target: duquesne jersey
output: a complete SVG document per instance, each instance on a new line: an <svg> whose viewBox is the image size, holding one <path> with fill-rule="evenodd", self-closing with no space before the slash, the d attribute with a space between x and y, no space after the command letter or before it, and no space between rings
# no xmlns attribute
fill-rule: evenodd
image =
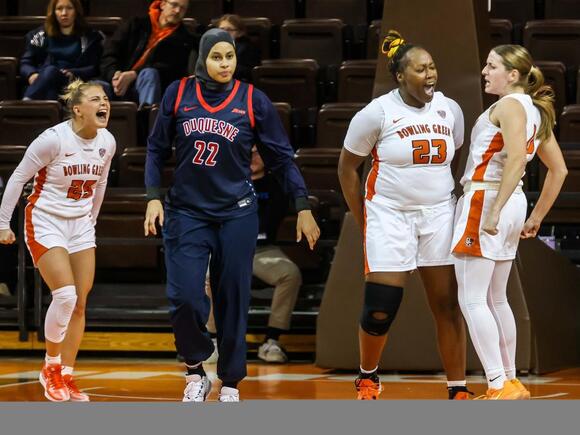
<svg viewBox="0 0 580 435"><path fill-rule="evenodd" d="M232 89L222 93L205 89L193 78L186 79L169 86L163 98L157 120L148 142L145 183L148 188L158 188L161 184L161 170L164 162L171 153L171 145L175 144L176 164L172 184L166 196L166 204L173 209L201 218L227 218L241 216L257 210L257 198L251 180L251 148L256 144L267 168L271 169L285 191L293 197L307 197L307 192L301 175L293 160L293 151L274 106L262 92L243 82L234 81Z"/></svg>
<svg viewBox="0 0 580 435"><path fill-rule="evenodd" d="M411 107L404 103L397 89L377 98L355 115L350 124L343 146L352 153L361 156L372 154L373 162L366 181L366 200L379 201L394 208L411 210L437 205L451 199L454 182L450 168L456 149L462 145L464 132L463 115L457 103L446 97L440 92L435 92L432 101L421 108Z"/></svg>
<svg viewBox="0 0 580 435"><path fill-rule="evenodd" d="M93 213L95 219L102 201L112 157L115 153L116 146L114 137L105 129L98 129L96 137L92 139L81 138L72 130L72 121L68 120L47 129L30 144L21 162L15 170L7 184L0 212L0 229L8 228L12 213L25 183L35 175L32 193L28 198L29 206L38 208L47 213L64 218L76 218Z"/></svg>
<svg viewBox="0 0 580 435"><path fill-rule="evenodd" d="M502 177L504 165L507 153L504 149L503 137L500 128L494 125L490 120L490 112L496 103L482 113L476 122L471 135L471 145L464 175L460 181L463 186L468 181L477 182L500 182ZM501 98L514 98L522 104L526 114L527 162L532 160L540 143L537 137L537 133L541 123L541 116L539 111L533 104L531 97L526 94L511 93ZM521 180L519 185L524 184Z"/></svg>

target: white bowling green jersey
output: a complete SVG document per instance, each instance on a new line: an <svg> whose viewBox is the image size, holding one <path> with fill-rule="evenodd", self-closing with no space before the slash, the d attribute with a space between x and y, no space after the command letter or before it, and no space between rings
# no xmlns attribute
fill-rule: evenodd
<svg viewBox="0 0 580 435"><path fill-rule="evenodd" d="M101 205L112 158L115 153L116 145L115 140L111 133L105 129L99 129L94 139L84 139L73 132L71 120L56 125L46 130L29 145L23 159L15 170L7 184L0 210L0 229L8 229L12 213L25 183L35 175L32 195L28 196L29 207L37 208L49 214L65 218L76 218L91 214L94 221Z"/></svg>
<svg viewBox="0 0 580 435"><path fill-rule="evenodd" d="M500 182L507 153L504 149L503 139L500 128L494 125L489 118L490 112L496 103L482 113L478 118L472 131L469 154L464 175L461 180L462 185L469 181L476 182ZM501 98L514 98L521 103L525 111L526 115L527 162L532 160L540 143L536 135L541 123L541 116L539 111L533 104L531 97L526 94L512 93ZM524 184L520 181L520 185Z"/></svg>
<svg viewBox="0 0 580 435"><path fill-rule="evenodd" d="M433 100L422 108L411 107L404 103L397 88L388 93L375 99L353 117L344 142L344 148L356 155L366 156L372 153L373 164L366 181L366 200L379 202L396 209L413 210L432 207L451 200L454 183L450 168L456 149L463 145L464 125L462 111L456 102L446 97L440 92L435 92Z"/></svg>

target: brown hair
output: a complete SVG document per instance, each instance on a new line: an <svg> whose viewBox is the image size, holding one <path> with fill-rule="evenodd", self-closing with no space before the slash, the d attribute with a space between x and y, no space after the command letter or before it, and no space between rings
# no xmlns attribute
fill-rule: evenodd
<svg viewBox="0 0 580 435"><path fill-rule="evenodd" d="M47 11L44 26L46 32L49 37L63 36L62 35L55 11L57 4L59 0L50 0L50 1L47 7ZM68 0L74 8L76 14L73 29L73 35L81 35L85 33L88 28L88 25L84 16L84 11L80 0Z"/></svg>
<svg viewBox="0 0 580 435"><path fill-rule="evenodd" d="M542 141L548 139L555 124L555 112L554 105L555 97L553 89L545 83L543 74L540 69L533 65L533 61L531 56L527 49L519 45L506 44L497 46L492 50L502 58L502 62L507 71L516 70L520 73L520 81L514 85L523 87L526 94L530 95L534 104L540 112L541 116L541 124L537 136Z"/></svg>
<svg viewBox="0 0 580 435"><path fill-rule="evenodd" d="M100 83L93 81L85 82L80 79L76 79L68 84L68 86L64 89L64 93L60 95L60 99L65 103L67 111L71 118L75 117L73 110L72 110L75 105L79 105L84 95L86 90L91 87L98 87L102 89L102 85Z"/></svg>
<svg viewBox="0 0 580 435"><path fill-rule="evenodd" d="M231 23L238 31L240 36L245 35L247 30L246 26L240 16L235 14L225 14L218 18L215 22L215 27L219 27L221 23L225 21Z"/></svg>

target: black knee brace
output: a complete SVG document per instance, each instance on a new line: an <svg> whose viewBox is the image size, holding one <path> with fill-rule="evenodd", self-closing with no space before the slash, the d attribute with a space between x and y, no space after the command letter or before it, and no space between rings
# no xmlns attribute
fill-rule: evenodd
<svg viewBox="0 0 580 435"><path fill-rule="evenodd" d="M370 335L377 336L385 335L388 331L393 321L401 303L403 294L403 288L382 284L367 282L365 286L365 293L363 310L360 322L361 328Z"/></svg>

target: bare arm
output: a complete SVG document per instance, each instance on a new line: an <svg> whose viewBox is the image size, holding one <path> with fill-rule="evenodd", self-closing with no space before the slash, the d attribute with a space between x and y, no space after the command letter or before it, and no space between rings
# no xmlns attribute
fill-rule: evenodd
<svg viewBox="0 0 580 435"><path fill-rule="evenodd" d="M542 143L537 152L540 159L548 169L548 171L543 185L540 196L530 216L526 222L522 231L521 236L523 238L535 237L544 218L552 206L560 191L568 172L562 153L556 140L552 132L549 139Z"/></svg>
<svg viewBox="0 0 580 435"><path fill-rule="evenodd" d="M524 173L526 164L526 117L525 110L519 102L513 99L509 98L499 102L489 119L501 128L504 145L507 155L500 184L499 190L494 203L489 213L486 217L482 229L488 233L494 235L498 233L497 226L501 211L520 181Z"/></svg>
<svg viewBox="0 0 580 435"><path fill-rule="evenodd" d="M343 148L339 159L338 168L338 175L342 191L349 208L352 213L355 220L362 231L364 227L363 198L361 191L361 182L357 170L367 157L354 154Z"/></svg>

